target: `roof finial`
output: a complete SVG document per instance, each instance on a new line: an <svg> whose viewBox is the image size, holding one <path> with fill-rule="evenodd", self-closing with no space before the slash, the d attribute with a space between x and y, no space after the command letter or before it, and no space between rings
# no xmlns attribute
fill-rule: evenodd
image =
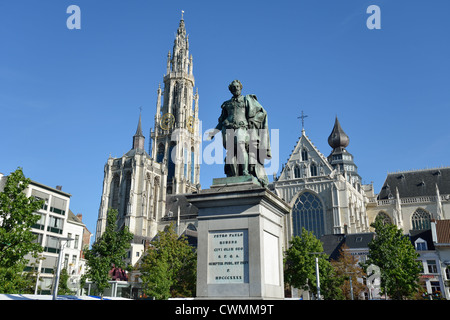
<svg viewBox="0 0 450 320"><path fill-rule="evenodd" d="M302 109L301 116L300 116L296 118L301 119L302 123L302 133L304 133L304 119L309 116L305 115L304 114L303 110Z"/></svg>
<svg viewBox="0 0 450 320"><path fill-rule="evenodd" d="M181 10L181 20L184 20L183 14L184 16L184 10Z"/></svg>

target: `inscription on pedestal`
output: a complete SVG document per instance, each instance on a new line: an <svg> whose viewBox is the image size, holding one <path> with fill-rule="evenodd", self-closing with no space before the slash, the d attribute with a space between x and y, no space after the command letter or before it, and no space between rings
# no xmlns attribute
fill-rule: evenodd
<svg viewBox="0 0 450 320"><path fill-rule="evenodd" d="M213 284L236 283L249 283L248 243L248 229L241 229L239 230L230 230L210 231L208 235L209 248L208 257L208 283Z"/></svg>

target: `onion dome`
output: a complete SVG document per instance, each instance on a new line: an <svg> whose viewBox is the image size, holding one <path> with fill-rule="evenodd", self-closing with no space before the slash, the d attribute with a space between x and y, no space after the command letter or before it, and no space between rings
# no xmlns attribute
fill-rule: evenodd
<svg viewBox="0 0 450 320"><path fill-rule="evenodd" d="M346 133L342 129L337 117L336 115L335 123L332 131L329 137L328 138L328 142L330 146L334 149L347 147L349 144L349 138Z"/></svg>

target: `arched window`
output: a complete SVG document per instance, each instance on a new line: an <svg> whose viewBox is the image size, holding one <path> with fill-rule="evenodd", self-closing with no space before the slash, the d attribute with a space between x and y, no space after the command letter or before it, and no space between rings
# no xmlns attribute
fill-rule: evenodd
<svg viewBox="0 0 450 320"><path fill-rule="evenodd" d="M307 161L308 159L308 153L306 149L302 149L301 153L302 161Z"/></svg>
<svg viewBox="0 0 450 320"><path fill-rule="evenodd" d="M109 207L116 209L118 209L119 196L119 192L120 178L118 174L115 174L112 181L111 186L111 203Z"/></svg>
<svg viewBox="0 0 450 320"><path fill-rule="evenodd" d="M292 211L293 227L293 236L300 236L302 231L303 226L307 231L313 231L315 236L319 238L325 233L324 220L325 218L324 213L324 209L321 201L317 196L310 192L306 191L299 196L294 206Z"/></svg>
<svg viewBox="0 0 450 320"><path fill-rule="evenodd" d="M430 214L426 211L424 209L418 208L414 213L412 216L412 229L415 230L426 230L431 228L430 226L430 222L431 218Z"/></svg>
<svg viewBox="0 0 450 320"><path fill-rule="evenodd" d="M392 224L392 221L388 214L382 211L381 211L377 214L376 219L382 219L383 223L386 224Z"/></svg>
<svg viewBox="0 0 450 320"><path fill-rule="evenodd" d="M174 143L173 142L169 148L169 153L168 158L169 156L168 167L168 177L167 179L170 183L175 174L175 160L176 154L174 148L176 148L176 144Z"/></svg>
<svg viewBox="0 0 450 320"><path fill-rule="evenodd" d="M126 174L125 183L125 196L122 213L123 216L127 215L128 201L129 203L131 188L131 172L129 172Z"/></svg>
<svg viewBox="0 0 450 320"><path fill-rule="evenodd" d="M294 168L294 177L296 178L300 178L301 176L301 170L299 166L297 164Z"/></svg>
<svg viewBox="0 0 450 320"><path fill-rule="evenodd" d="M157 152L157 156L155 157L157 157L156 161L159 163L163 163L162 162L164 158L164 154L165 148L163 144L161 142L158 146Z"/></svg>
<svg viewBox="0 0 450 320"><path fill-rule="evenodd" d="M317 176L317 166L313 163L311 163L310 168L310 172L311 176Z"/></svg>

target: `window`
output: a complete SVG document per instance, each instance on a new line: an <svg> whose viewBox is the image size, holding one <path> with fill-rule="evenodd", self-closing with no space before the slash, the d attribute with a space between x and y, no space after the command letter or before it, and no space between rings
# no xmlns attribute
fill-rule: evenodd
<svg viewBox="0 0 450 320"><path fill-rule="evenodd" d="M169 153L168 158L169 156L168 167L168 173L167 182L172 182L172 180L175 174L175 168L176 152L174 149L176 148L176 144L174 143L173 142L169 149Z"/></svg>
<svg viewBox="0 0 450 320"><path fill-rule="evenodd" d="M40 214L40 218L32 227L32 228L42 230L44 230L45 221L46 215L44 215Z"/></svg>
<svg viewBox="0 0 450 320"><path fill-rule="evenodd" d="M110 207L116 209L118 209L119 196L119 192L120 178L118 174L115 174L112 181L111 186L111 203Z"/></svg>
<svg viewBox="0 0 450 320"><path fill-rule="evenodd" d="M428 273L432 273L433 274L438 273L437 269L437 265L435 260L427 260L428 272Z"/></svg>
<svg viewBox="0 0 450 320"><path fill-rule="evenodd" d="M65 254L64 258L63 267L63 268L68 269L69 255L70 254Z"/></svg>
<svg viewBox="0 0 450 320"><path fill-rule="evenodd" d="M311 176L317 176L317 167L313 162L310 166L310 170Z"/></svg>
<svg viewBox="0 0 450 320"><path fill-rule="evenodd" d="M294 168L294 177L296 178L300 178L301 176L301 170L299 166L297 164Z"/></svg>
<svg viewBox="0 0 450 320"><path fill-rule="evenodd" d="M62 234L63 228L63 219L58 218L51 216L49 218L49 223L47 229L47 231L53 232L55 233Z"/></svg>
<svg viewBox="0 0 450 320"><path fill-rule="evenodd" d="M302 161L307 161L308 159L308 153L306 149L302 149L301 154Z"/></svg>
<svg viewBox="0 0 450 320"><path fill-rule="evenodd" d="M79 235L75 235L74 248L74 249L78 249L79 237Z"/></svg>
<svg viewBox="0 0 450 320"><path fill-rule="evenodd" d="M413 213L412 218L412 229L415 230L425 230L430 229L430 218L431 220L430 214L423 209L419 208Z"/></svg>
<svg viewBox="0 0 450 320"><path fill-rule="evenodd" d="M72 242L70 239L68 242L67 240L67 244L66 247L69 248L71 247L71 242ZM72 239L72 233L68 233L67 237Z"/></svg>
<svg viewBox="0 0 450 320"><path fill-rule="evenodd" d="M441 291L439 283L439 281L430 281L431 290L433 294L434 294Z"/></svg>
<svg viewBox="0 0 450 320"><path fill-rule="evenodd" d="M50 211L61 215L65 215L66 205L67 201L63 199L53 196L51 202Z"/></svg>
<svg viewBox="0 0 450 320"><path fill-rule="evenodd" d="M295 204L292 211L293 227L293 236L300 236L303 228L307 229L306 230L314 232L314 235L318 238L325 233L324 220L324 209L321 200L317 196L310 192L307 191L300 195Z"/></svg>
<svg viewBox="0 0 450 320"><path fill-rule="evenodd" d="M124 216L128 214L127 210L130 197L131 185L131 172L129 172L126 174L125 183L125 197L124 202L122 205L122 213Z"/></svg>
<svg viewBox="0 0 450 320"><path fill-rule="evenodd" d="M426 251L427 249L427 244L423 239L419 239L415 242L416 250L419 251Z"/></svg>
<svg viewBox="0 0 450 320"><path fill-rule="evenodd" d="M34 243L38 243L38 244L42 245L43 238L43 234L38 233L34 233L33 231L33 235L37 236L36 237L32 242Z"/></svg>
<svg viewBox="0 0 450 320"><path fill-rule="evenodd" d="M383 220L383 224L392 224L392 221L388 214L382 211L380 211L377 215L376 219L381 219Z"/></svg>
<svg viewBox="0 0 450 320"><path fill-rule="evenodd" d="M161 142L158 146L156 160L158 163L162 163L162 162L164 158L164 154L165 148L163 144Z"/></svg>
<svg viewBox="0 0 450 320"><path fill-rule="evenodd" d="M45 252L58 253L59 253L59 247L60 249L59 242L59 241L57 237L49 236L47 236L46 241L46 245L44 249Z"/></svg>
<svg viewBox="0 0 450 320"><path fill-rule="evenodd" d="M44 200L44 203L41 209L46 210L47 210L48 206L49 195L43 192L33 189L31 193L31 195L35 197L38 200Z"/></svg>

